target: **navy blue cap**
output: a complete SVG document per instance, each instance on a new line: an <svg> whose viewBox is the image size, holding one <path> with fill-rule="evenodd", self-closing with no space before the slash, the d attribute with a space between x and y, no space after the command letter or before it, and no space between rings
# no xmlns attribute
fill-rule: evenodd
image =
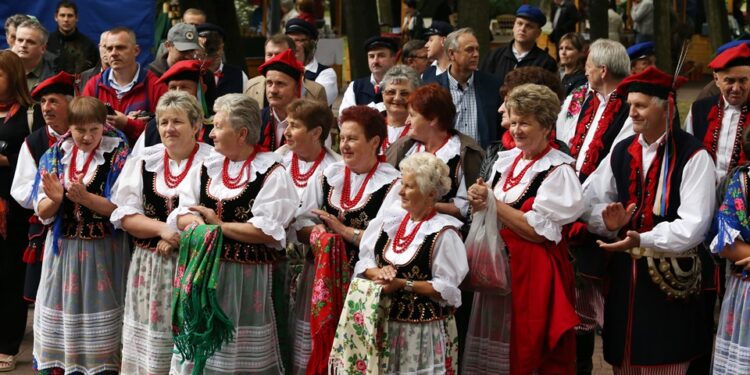
<svg viewBox="0 0 750 375"><path fill-rule="evenodd" d="M717 48L715 55L717 56L728 49L732 48L744 43L744 44L748 44L749 47L750 45L750 40L733 40Z"/></svg>
<svg viewBox="0 0 750 375"><path fill-rule="evenodd" d="M318 39L318 31L316 27L308 22L300 18L294 18L286 22L285 30L285 34L296 33L301 33L306 35L314 39Z"/></svg>
<svg viewBox="0 0 750 375"><path fill-rule="evenodd" d="M216 32L220 34L223 39L225 36L225 32L223 28L217 25L210 23L204 23L197 26L196 25L196 30L200 36L203 32Z"/></svg>
<svg viewBox="0 0 750 375"><path fill-rule="evenodd" d="M655 43L651 41L646 41L648 42L643 42L635 44L627 48L627 52L630 59L632 61L656 54L654 52Z"/></svg>
<svg viewBox="0 0 750 375"><path fill-rule="evenodd" d="M434 20L431 25L423 34L426 38L433 35L439 35L444 37L454 31L452 26L448 23L443 21Z"/></svg>
<svg viewBox="0 0 750 375"><path fill-rule="evenodd" d="M542 11L537 7L527 4L522 4L515 13L516 17L520 17L529 20L538 24L540 28L544 26L547 21L546 17Z"/></svg>
<svg viewBox="0 0 750 375"><path fill-rule="evenodd" d="M389 49L394 52L394 53L398 51L399 47L397 41L391 38L382 37L378 35L379 36L374 36L366 40L364 46L365 46L365 50L369 52L371 50L378 48L385 48Z"/></svg>

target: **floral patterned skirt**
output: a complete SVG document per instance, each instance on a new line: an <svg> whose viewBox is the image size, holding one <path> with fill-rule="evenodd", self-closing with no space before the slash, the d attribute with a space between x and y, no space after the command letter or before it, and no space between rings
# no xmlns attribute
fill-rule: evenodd
<svg viewBox="0 0 750 375"><path fill-rule="evenodd" d="M284 368L281 358L272 297L272 273L273 265L266 264L252 265L221 261L217 285L217 295L221 308L233 323L235 329L234 338L231 342L225 344L207 360L204 374L257 374L268 375L284 374ZM172 356L170 374L191 374L193 365L190 361L184 361L179 353Z"/></svg>
<svg viewBox="0 0 750 375"><path fill-rule="evenodd" d="M503 296L484 293L475 293L466 341L461 366L463 374L484 374L501 375L510 374L510 328L511 306L511 295Z"/></svg>
<svg viewBox="0 0 750 375"><path fill-rule="evenodd" d="M457 369L458 345L458 338L455 320L453 316L446 319L419 324L388 321L388 337L390 341L390 355L386 360L386 374L415 375L444 374L455 374Z"/></svg>
<svg viewBox="0 0 750 375"><path fill-rule="evenodd" d="M315 264L311 261L305 261L302 271L296 284L296 299L291 324L291 331L293 335L293 352L292 373L298 375L305 374L307 366L312 350L312 339L310 325L312 289L313 285L315 270Z"/></svg>
<svg viewBox="0 0 750 375"><path fill-rule="evenodd" d="M109 371L120 371L120 349L126 274L130 256L128 237L119 231L111 236L100 239L85 240L74 238L62 238L58 255L53 255L51 233L47 236L40 283L34 315L34 344L33 353L38 370L57 368L64 369L66 373L79 372L86 375Z"/></svg>
<svg viewBox="0 0 750 375"><path fill-rule="evenodd" d="M713 361L713 374L750 374L750 281L745 281L735 275L728 275L727 280L727 286L722 305L716 337Z"/></svg>
<svg viewBox="0 0 750 375"><path fill-rule="evenodd" d="M172 287L177 255L165 256L153 251L136 247L129 269L125 302L123 332L122 373L127 374L165 374L169 372L173 346L172 321Z"/></svg>

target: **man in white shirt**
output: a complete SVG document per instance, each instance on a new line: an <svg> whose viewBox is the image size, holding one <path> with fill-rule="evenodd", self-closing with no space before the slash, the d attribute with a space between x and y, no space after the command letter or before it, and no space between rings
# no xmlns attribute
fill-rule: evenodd
<svg viewBox="0 0 750 375"><path fill-rule="evenodd" d="M708 251L701 245L713 218L715 200L714 166L710 156L698 141L680 128L675 116L673 77L652 66L643 72L624 79L617 89L626 92L635 134L619 143L584 184L584 200L589 206L584 218L592 232L607 238L609 243L598 241L601 251L607 251L609 259L606 275L609 286L604 308L604 359L613 365L615 374L643 373L641 369L648 368L648 373L685 374L692 360L710 351L713 325L712 315L705 308L701 274L702 254ZM680 85L686 80L679 78L674 86Z"/></svg>
<svg viewBox="0 0 750 375"><path fill-rule="evenodd" d="M330 67L319 63L315 56L318 38L318 31L316 27L303 19L295 18L287 22L285 28L285 34L293 40L296 46L296 57L305 67L305 78L319 84L325 88L328 106L332 106L338 95L338 84L336 72Z"/></svg>
<svg viewBox="0 0 750 375"><path fill-rule="evenodd" d="M375 109L381 112L385 111L382 95L380 91L380 82L385 74L396 62L396 53L399 47L396 41L392 39L379 36L375 36L368 39L365 43L365 48L368 58L368 64L371 74L369 77L361 77L351 82L346 90L341 104L339 110L339 115L347 108L356 105L366 105Z"/></svg>

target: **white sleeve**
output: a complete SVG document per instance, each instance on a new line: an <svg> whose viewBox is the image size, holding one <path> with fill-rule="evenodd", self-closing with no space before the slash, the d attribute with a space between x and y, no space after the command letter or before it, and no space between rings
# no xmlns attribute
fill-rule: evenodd
<svg viewBox="0 0 750 375"><path fill-rule="evenodd" d="M401 181L399 177L397 180L392 183L391 187L383 201L378 211L377 216L379 216L384 212L391 207L394 207L394 205L399 205L396 207L400 207L401 201L399 194L401 189Z"/></svg>
<svg viewBox="0 0 750 375"><path fill-rule="evenodd" d="M362 234L359 246L359 260L355 265L353 273L354 277L363 277L363 273L368 269L377 267L374 252L374 247L381 232L383 223L381 215L379 215L372 220Z"/></svg>
<svg viewBox="0 0 750 375"><path fill-rule="evenodd" d="M122 229L121 222L124 217L139 214L144 214L142 197L143 185L143 177L141 170L143 164L142 159L130 157L126 162L120 175L127 176L127 183L124 179L118 179L113 189L111 200L117 207L110 216L110 220L115 228Z"/></svg>
<svg viewBox="0 0 750 375"><path fill-rule="evenodd" d="M299 201L296 191L290 176L282 167L275 167L267 176L251 207L251 211L254 216L247 221L267 235L272 237L276 242L268 245L278 249L283 249L286 245L286 229L294 217L295 210Z"/></svg>
<svg viewBox="0 0 750 375"><path fill-rule="evenodd" d="M432 266L432 279L429 281L437 292L439 292L443 300L453 307L459 307L461 304L461 292L458 287L464 279L468 272L469 268L464 244L456 230L445 230L437 237L435 245L435 251Z"/></svg>
<svg viewBox="0 0 750 375"><path fill-rule="evenodd" d="M339 110L339 117L342 113L346 108L356 105L356 101L355 94L353 90L353 86L354 82L351 82L348 86L345 92L340 105Z"/></svg>
<svg viewBox="0 0 750 375"><path fill-rule="evenodd" d="M323 190L322 186L323 182L323 168L318 168L312 177L310 178L308 186L304 189L300 197L300 201L295 213L295 221L290 225L294 231L298 231L304 228L313 226L322 222L312 211L314 209L320 209L323 205Z"/></svg>
<svg viewBox="0 0 750 375"><path fill-rule="evenodd" d="M602 160L599 166L586 180L583 185L583 199L586 205L582 218L588 225L589 232L608 238L615 238L618 232L609 231L604 223L602 216L602 212L609 204L617 201L617 187L611 167L611 153Z"/></svg>
<svg viewBox="0 0 750 375"><path fill-rule="evenodd" d="M200 199L200 190L207 187L201 186L201 174L203 169L202 166L191 168L187 175L177 188L177 192L179 196L179 206L170 213L167 219L167 224L173 228L177 228L177 221L179 217L189 214L199 216L198 214L189 210L189 207L197 205Z"/></svg>
<svg viewBox="0 0 750 375"><path fill-rule="evenodd" d="M524 217L537 234L557 243L562 240L562 226L578 219L585 209L582 197L582 188L578 178L572 167L568 165L560 165L551 171L539 188L531 210L525 213Z"/></svg>
<svg viewBox="0 0 750 375"><path fill-rule="evenodd" d="M337 77L336 73L331 67L322 71L315 80L315 82L323 86L326 92L327 100L329 106L332 106L338 96L338 92Z"/></svg>
<svg viewBox="0 0 750 375"><path fill-rule="evenodd" d="M242 71L242 93L244 93L248 90L249 86L249 81L248 77L244 71Z"/></svg>
<svg viewBox="0 0 750 375"><path fill-rule="evenodd" d="M569 147L569 143L574 133L576 122L578 116L568 117L568 110L570 106L573 95L571 94L565 98L556 122L556 139L564 143Z"/></svg>
<svg viewBox="0 0 750 375"><path fill-rule="evenodd" d="M659 223L650 231L641 233L641 247L655 248L665 252L678 253L691 249L703 241L706 233L710 226L716 208L715 203L715 179L714 174L715 167L712 159L706 150L701 150L692 157L686 164L683 171L682 181L680 187L680 205L677 211L677 220Z"/></svg>
<svg viewBox="0 0 750 375"><path fill-rule="evenodd" d="M620 131L612 143L610 151L621 141L635 134L633 129L633 125L632 118L628 117L622 127Z"/></svg>
<svg viewBox="0 0 750 375"><path fill-rule="evenodd" d="M692 117L692 106L686 117L684 124L684 130L688 133L692 135L694 135L694 131Z"/></svg>
<svg viewBox="0 0 750 375"><path fill-rule="evenodd" d="M40 182L36 199L33 200L33 208L35 213L39 218L43 225L48 225L53 223L55 219L55 215L52 216L46 219L41 218L39 215L39 203L43 200L47 198L47 197L41 185L42 183Z"/></svg>
<svg viewBox="0 0 750 375"><path fill-rule="evenodd" d="M458 178L460 179L460 183L455 196L452 200L453 204L459 209L460 214L463 218L467 217L469 206L467 189L462 168L459 165L459 169Z"/></svg>
<svg viewBox="0 0 750 375"><path fill-rule="evenodd" d="M16 168L10 191L11 196L15 199L18 204L27 209L33 209L33 204L30 197L37 172L37 165L29 149L28 143L24 142L19 152Z"/></svg>
<svg viewBox="0 0 750 375"><path fill-rule="evenodd" d="M140 135L131 150L130 157L136 157L140 155L145 147L145 137L146 131L144 130Z"/></svg>

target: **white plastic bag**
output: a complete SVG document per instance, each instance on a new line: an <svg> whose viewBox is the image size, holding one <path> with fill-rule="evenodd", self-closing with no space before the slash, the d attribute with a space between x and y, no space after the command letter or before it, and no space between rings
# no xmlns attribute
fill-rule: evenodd
<svg viewBox="0 0 750 375"><path fill-rule="evenodd" d="M469 269L468 274L462 285L463 289L485 293L506 294L510 292L510 273L508 259L504 242L499 234L499 228L497 220L496 203L491 189L488 193L488 203L485 209L474 213L471 226L465 242Z"/></svg>

